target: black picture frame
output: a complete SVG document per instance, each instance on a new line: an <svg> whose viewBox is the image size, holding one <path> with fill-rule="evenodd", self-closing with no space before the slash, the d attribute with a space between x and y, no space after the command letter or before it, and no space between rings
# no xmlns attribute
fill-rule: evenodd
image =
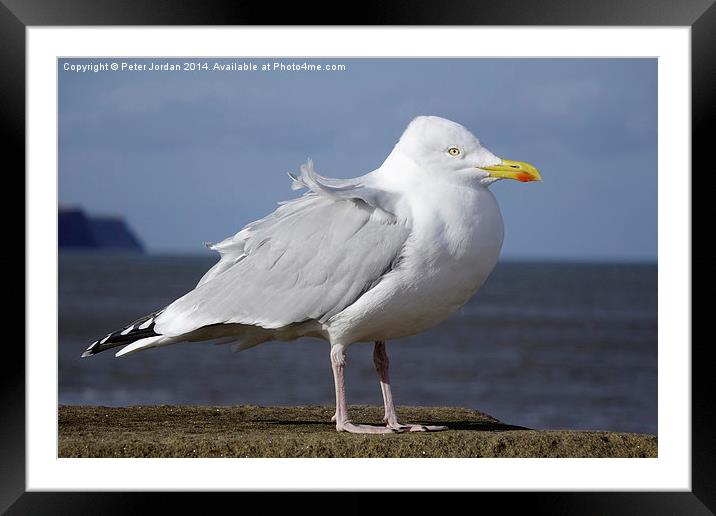
<svg viewBox="0 0 716 516"><path fill-rule="evenodd" d="M4 158L14 157L15 168L25 168L25 29L32 26L143 25L289 25L532 25L691 26L692 62L692 164L708 163L709 135L716 92L716 7L713 0L601 0L527 0L386 2L363 1L352 10L349 4L307 3L236 1L164 0L0 0L0 119L4 126ZM712 514L716 507L716 456L712 425L714 410L710 397L710 362L706 356L707 342L692 341L692 491L686 492L483 493L508 514L524 504L531 512L557 514ZM2 423L0 427L0 509L10 514L121 514L149 512L151 505L168 508L168 496L185 510L207 509L204 495L188 500L188 493L73 493L25 492L25 355L22 347L6 340L3 352ZM372 494L349 493L350 502L342 501L341 507L360 513L380 509ZM401 513L425 509L423 496L415 495L401 502ZM255 494L237 493L220 496L241 496L243 504L254 502ZM331 510L331 503L305 504L314 510ZM687 347L689 342L669 344Z"/></svg>

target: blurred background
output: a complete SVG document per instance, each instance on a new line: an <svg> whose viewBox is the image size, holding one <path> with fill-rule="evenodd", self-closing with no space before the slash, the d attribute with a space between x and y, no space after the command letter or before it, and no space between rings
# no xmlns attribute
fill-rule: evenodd
<svg viewBox="0 0 716 516"><path fill-rule="evenodd" d="M504 214L505 238L501 261L483 288L460 312L426 333L387 343L397 404L462 406L480 409L507 423L535 428L592 429L657 433L657 60L645 59L280 59L282 64L341 65L337 71L260 69L275 58L207 59L209 70L73 71L76 66L112 61L76 59L59 60L59 403L105 405L158 404L242 404L287 405L333 404L334 397L327 343L314 339L266 344L239 354L207 343L182 344L116 359L110 351L82 361L79 354L97 338L184 295L217 259L201 242L222 240L274 209L277 202L302 194L291 190L286 171L295 171L310 155L319 173L332 177L354 177L379 167L412 117L423 114L443 116L465 125L497 156L534 163L542 173L544 183L499 182L492 187ZM382 403L369 344L356 344L350 349L347 385L349 403ZM257 63L257 71L210 71L214 63ZM186 59L119 59L128 63L182 66Z"/></svg>

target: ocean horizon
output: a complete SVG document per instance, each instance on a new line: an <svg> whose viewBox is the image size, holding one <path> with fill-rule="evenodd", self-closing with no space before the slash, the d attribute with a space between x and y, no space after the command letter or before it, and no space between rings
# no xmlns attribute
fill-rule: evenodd
<svg viewBox="0 0 716 516"><path fill-rule="evenodd" d="M481 410L509 424L539 429L560 428L657 433L657 348L658 340L657 263L648 261L558 260L503 257L482 289L459 311L437 327L414 336L388 342L394 393L397 405L460 406ZM204 272L218 259L215 253L122 253L66 251L59 252L58 397L59 404L122 406L143 404L242 405L329 405L335 402L327 342L311 337L288 343L271 342L234 355L228 346L188 342L116 359L112 350L84 360L79 357L87 346L110 331L163 306L192 289ZM381 404L382 398L372 363L372 345L358 342L349 349L346 387L349 404Z"/></svg>

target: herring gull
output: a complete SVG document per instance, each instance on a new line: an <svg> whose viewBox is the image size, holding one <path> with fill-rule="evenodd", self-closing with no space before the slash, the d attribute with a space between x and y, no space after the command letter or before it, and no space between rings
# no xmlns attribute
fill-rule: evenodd
<svg viewBox="0 0 716 516"><path fill-rule="evenodd" d="M354 179L331 179L317 174L310 158L292 178L294 189L307 188L305 195L282 203L273 213L247 225L234 236L208 246L219 253L221 259L202 277L194 289L167 306L95 341L81 356L86 357L122 345L116 357L180 342L212 340L234 344L234 350L244 350L267 341L290 341L307 335L329 341L336 396L335 429L355 433L381 433L442 430L446 427L400 423L393 403L385 341L412 335L436 325L465 304L483 284L497 262L503 239L503 222L498 205L488 186L504 177L524 182L542 180L538 171L531 164L498 158L462 125L440 117L420 116L412 120L380 168ZM374 362L383 396L386 426L356 425L349 420L344 383L347 348L355 342L374 342Z"/></svg>

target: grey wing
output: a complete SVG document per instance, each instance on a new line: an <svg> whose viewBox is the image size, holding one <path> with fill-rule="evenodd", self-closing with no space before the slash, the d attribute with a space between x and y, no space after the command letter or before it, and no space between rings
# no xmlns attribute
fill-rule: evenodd
<svg viewBox="0 0 716 516"><path fill-rule="evenodd" d="M325 321L351 304L378 281L389 270L401 252L409 233L407 225L363 200L358 189L345 197L325 195L313 188L313 192L283 204L271 215L247 226L235 236L210 247L221 253L221 259L201 280L195 289L168 306L156 320L155 330L162 335L178 336L208 325L227 323L239 323L273 329L309 320Z"/></svg>

